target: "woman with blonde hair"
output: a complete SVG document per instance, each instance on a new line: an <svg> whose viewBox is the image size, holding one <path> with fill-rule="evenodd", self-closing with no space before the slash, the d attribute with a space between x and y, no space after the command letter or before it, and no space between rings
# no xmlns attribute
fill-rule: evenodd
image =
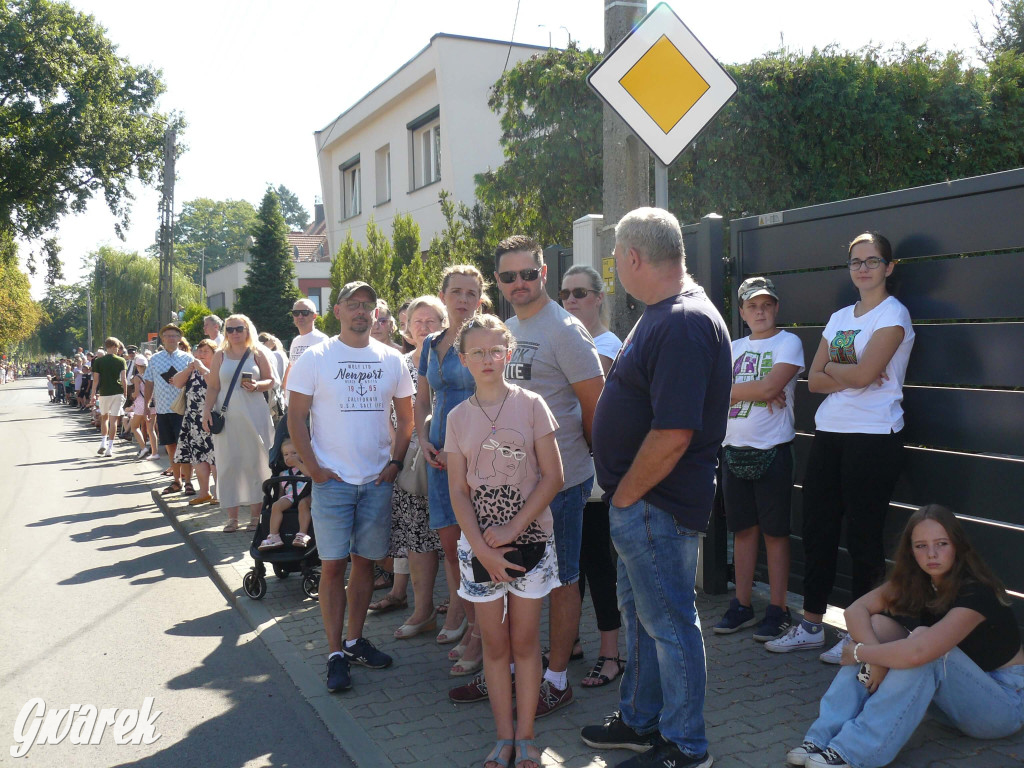
<svg viewBox="0 0 1024 768"><path fill-rule="evenodd" d="M272 426L269 408L263 394L274 386L274 379L268 352L258 341L255 326L246 315L234 314L227 319L224 326L225 340L212 358L203 413L203 429L210 432L212 410L221 409L230 395L223 431L212 436L218 468L218 494L221 505L227 511L228 519L223 532L237 532L239 507L244 504L250 506L250 521L245 530L255 530L258 525L262 498L262 483L270 477L268 451L272 443ZM241 372L233 388L232 381L238 368Z"/></svg>

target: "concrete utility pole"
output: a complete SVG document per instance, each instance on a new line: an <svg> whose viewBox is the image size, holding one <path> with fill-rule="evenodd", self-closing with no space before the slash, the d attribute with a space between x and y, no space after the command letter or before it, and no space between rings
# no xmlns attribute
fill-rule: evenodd
<svg viewBox="0 0 1024 768"><path fill-rule="evenodd" d="M603 126L603 205L604 227L601 233L601 248L602 258L610 257L614 249L614 226L624 214L638 207L649 205L649 172L650 154L646 148L611 108L605 103ZM605 56L619 43L647 13L647 0L602 0L605 23ZM616 277L615 293L609 297L611 330L622 339L626 336L642 313L644 305L626 293Z"/></svg>
<svg viewBox="0 0 1024 768"><path fill-rule="evenodd" d="M175 172L174 165L176 132L169 128L165 132L163 183L163 193L160 205L161 218L160 233L160 265L156 330L166 324L172 309L173 285L173 226L174 186Z"/></svg>
<svg viewBox="0 0 1024 768"><path fill-rule="evenodd" d="M95 348L93 345L92 308L91 287L86 287L86 297L87 301L86 308L87 319L86 342L85 346L87 351L90 351Z"/></svg>

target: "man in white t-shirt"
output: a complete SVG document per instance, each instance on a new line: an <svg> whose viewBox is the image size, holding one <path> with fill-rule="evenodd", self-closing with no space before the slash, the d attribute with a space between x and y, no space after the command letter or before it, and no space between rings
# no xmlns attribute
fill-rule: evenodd
<svg viewBox="0 0 1024 768"><path fill-rule="evenodd" d="M205 335L216 344L218 348L224 341L224 337L222 332L223 320L218 316L212 314L204 317L203 328Z"/></svg>
<svg viewBox="0 0 1024 768"><path fill-rule="evenodd" d="M340 335L308 348L289 368L290 405L287 422L291 438L313 482L312 515L322 570L318 596L329 647L327 685L330 692L351 688L349 662L373 668L389 667L393 660L361 636L373 588L373 561L387 556L390 540L392 487L403 465L412 432L412 379L401 353L370 338L370 330L376 315L377 294L368 284L356 281L343 286L333 311L341 324ZM393 405L397 418L397 430L392 442L390 414ZM348 559L353 563L346 595L345 576ZM349 610L346 640L342 643L346 606Z"/></svg>
<svg viewBox="0 0 1024 768"><path fill-rule="evenodd" d="M293 305L292 312L293 322L299 333L291 342L289 346L289 360L281 388L287 392L288 375L292 367L306 349L328 339L327 335L316 328L314 324L317 314L315 306L309 298L304 298L296 301Z"/></svg>

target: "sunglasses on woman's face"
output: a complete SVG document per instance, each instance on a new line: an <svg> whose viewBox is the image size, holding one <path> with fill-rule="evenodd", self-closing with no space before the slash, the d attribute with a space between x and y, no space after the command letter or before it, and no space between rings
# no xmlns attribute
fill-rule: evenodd
<svg viewBox="0 0 1024 768"><path fill-rule="evenodd" d="M515 271L502 271L497 274L498 278L502 283L511 284L515 282L517 276L526 282L530 282L535 281L539 278L541 270L538 268L532 268Z"/></svg>
<svg viewBox="0 0 1024 768"><path fill-rule="evenodd" d="M293 317L297 317L301 316L303 317L307 317L313 314L313 311L306 309L294 310L290 311Z"/></svg>
<svg viewBox="0 0 1024 768"><path fill-rule="evenodd" d="M581 300L591 293L600 293L595 290L578 287L571 289L563 289L559 291L558 295L561 301L566 301L570 296Z"/></svg>
<svg viewBox="0 0 1024 768"><path fill-rule="evenodd" d="M240 333L245 332L246 328L243 324L239 326L225 326L225 333Z"/></svg>

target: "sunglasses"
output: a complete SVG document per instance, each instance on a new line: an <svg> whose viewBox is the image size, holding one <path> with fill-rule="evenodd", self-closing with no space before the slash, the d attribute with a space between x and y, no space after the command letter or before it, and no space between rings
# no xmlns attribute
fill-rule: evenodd
<svg viewBox="0 0 1024 768"><path fill-rule="evenodd" d="M315 313L311 310L305 309L299 310L292 310L291 313L293 317L297 317L301 316L303 317L307 317Z"/></svg>
<svg viewBox="0 0 1024 768"><path fill-rule="evenodd" d="M246 326L241 325L239 326L225 326L225 333L241 333L246 330Z"/></svg>
<svg viewBox="0 0 1024 768"><path fill-rule="evenodd" d="M505 271L497 273L498 279L505 284L511 284L515 282L517 276L526 282L531 282L535 281L539 278L541 270L538 268L533 268L529 269L524 269L516 271Z"/></svg>
<svg viewBox="0 0 1024 768"><path fill-rule="evenodd" d="M599 291L592 289L587 289L580 287L570 289L563 289L559 291L558 295L561 301L565 301L571 296L577 299L584 299L589 293L599 293Z"/></svg>

